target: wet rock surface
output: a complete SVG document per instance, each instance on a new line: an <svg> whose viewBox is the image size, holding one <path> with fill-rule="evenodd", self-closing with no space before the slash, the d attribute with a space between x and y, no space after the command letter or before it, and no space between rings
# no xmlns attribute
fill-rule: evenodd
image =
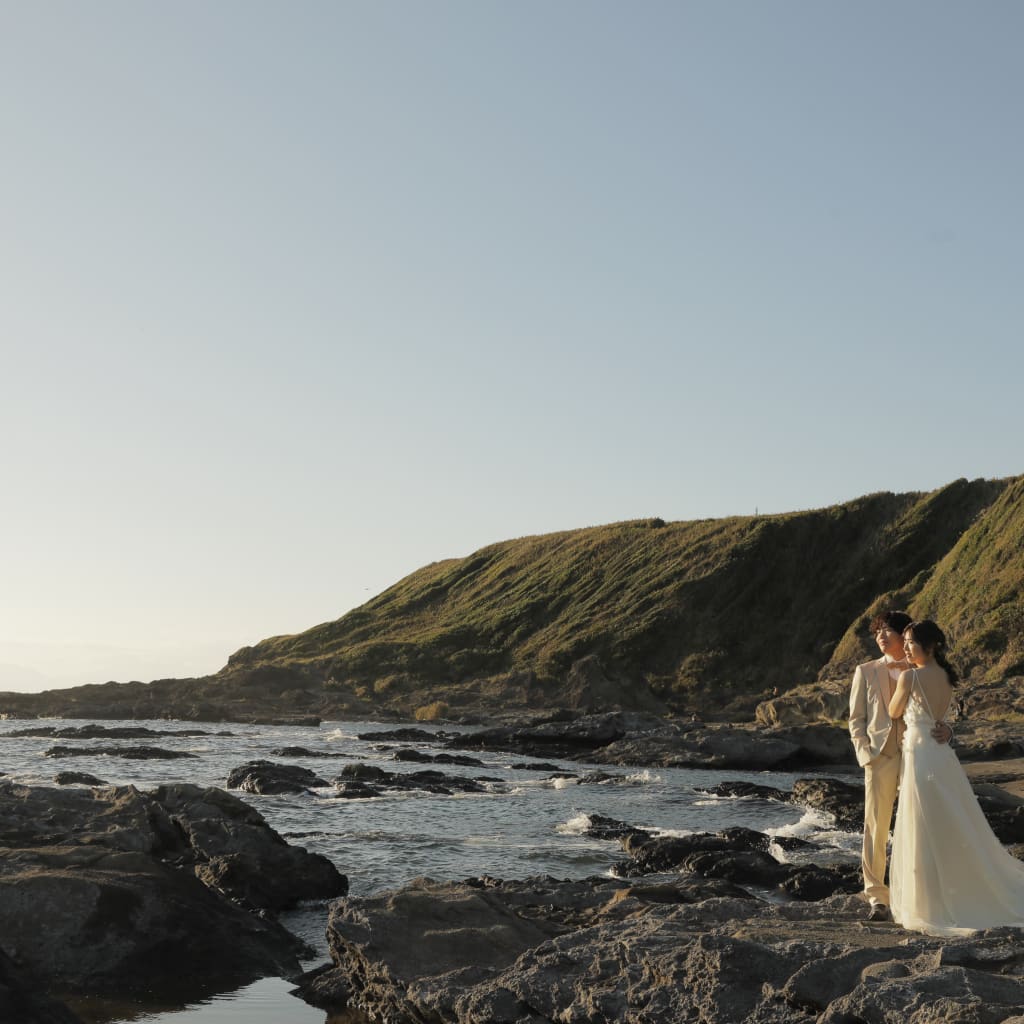
<svg viewBox="0 0 1024 1024"><path fill-rule="evenodd" d="M104 786L109 784L95 776L88 773L70 771L58 772L54 777L55 784L60 785L75 785Z"/></svg>
<svg viewBox="0 0 1024 1024"><path fill-rule="evenodd" d="M230 771L226 780L227 788L257 794L308 793L312 788L327 787L331 783L307 768L294 765L286 765L264 760L250 761Z"/></svg>
<svg viewBox="0 0 1024 1024"><path fill-rule="evenodd" d="M396 761L420 763L450 764L473 767L484 767L484 762L477 758L466 755L444 753L433 755L411 748L400 748L391 754Z"/></svg>
<svg viewBox="0 0 1024 1024"><path fill-rule="evenodd" d="M35 727L13 730L5 735L12 737L48 737L64 739L138 739L156 736L182 737L187 738L208 735L228 736L232 733L224 732L211 733L208 729L192 729L156 730L147 727L135 726L114 727L90 724L86 726L68 727Z"/></svg>
<svg viewBox="0 0 1024 1024"><path fill-rule="evenodd" d="M753 897L725 881L682 874L643 884L605 878L565 881L542 877L510 882L485 878L450 884L419 879L402 888L370 898L339 900L332 909L328 931L332 962L305 979L298 990L305 1000L332 1011L355 1010L375 1021L468 1024L588 1024L595 1021L627 1021L633 1024L673 1024L687 1020L733 1024L799 1024L1002 1022L1024 1013L1024 943L1019 932L1003 929L951 941L905 933L894 925L865 923L865 905L854 896L836 895L819 902L771 903Z"/></svg>
<svg viewBox="0 0 1024 1024"><path fill-rule="evenodd" d="M0 1020L6 1024L81 1024L81 1019L63 1004L41 992L37 981L20 968L0 948Z"/></svg>
<svg viewBox="0 0 1024 1024"><path fill-rule="evenodd" d="M176 783L146 793L129 786L47 788L25 786L0 781L0 950L43 991L192 1000L269 975L298 976L305 946L268 915L304 899L327 899L347 892L347 881L327 859L288 845L248 804L221 790Z"/></svg>
<svg viewBox="0 0 1024 1024"><path fill-rule="evenodd" d="M300 746L285 746L287 747L276 748L270 751L272 756L289 757L308 757L321 759L342 758L348 758L352 756L347 753L325 749L319 749L315 750Z"/></svg>
<svg viewBox="0 0 1024 1024"><path fill-rule="evenodd" d="M480 793L488 791L484 780L471 779L447 774L437 770L428 769L406 773L390 772L376 766L360 763L346 766L333 781L337 789L335 795L340 798L357 799L373 797L391 791L420 791L443 795L450 795L455 792Z"/></svg>
<svg viewBox="0 0 1024 1024"><path fill-rule="evenodd" d="M525 720L447 737L444 742L447 747L501 751L530 755L538 758L559 757L626 766L766 769L856 763L846 730L830 723L806 723L783 727L753 723L731 724L669 719L650 713L620 711L569 717L558 716L547 720Z"/></svg>
<svg viewBox="0 0 1024 1024"><path fill-rule="evenodd" d="M147 746L123 747L111 746L73 747L58 745L45 751L44 756L58 759L80 756L109 756L137 760L167 760L194 759L198 756L189 752Z"/></svg>

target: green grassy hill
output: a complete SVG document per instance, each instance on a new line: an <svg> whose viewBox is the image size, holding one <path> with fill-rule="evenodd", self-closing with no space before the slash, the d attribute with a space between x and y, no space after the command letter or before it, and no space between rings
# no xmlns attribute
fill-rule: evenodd
<svg viewBox="0 0 1024 1024"><path fill-rule="evenodd" d="M503 541L463 557L423 567L349 614L296 635L274 637L235 653L221 672L202 680L164 681L130 691L134 715L171 708L177 716L206 717L242 705L328 715L386 713L407 716L430 709L484 713L518 707L600 706L653 707L674 711L714 708L741 718L773 687L783 691L818 678L840 678L875 651L866 626L877 608L896 605L949 626L963 669L978 678L1023 671L1024 476L1001 481L960 480L931 493L875 494L829 508L788 514L669 523L651 519ZM110 685L100 688L104 702L122 702ZM53 700L74 701L73 691L51 691ZM5 695L0 711L24 704Z"/></svg>
<svg viewBox="0 0 1024 1024"><path fill-rule="evenodd" d="M929 579L936 565L960 547L1021 487L1021 481L959 481L929 494L877 494L825 509L782 515L672 523L644 520L496 543L469 556L424 567L350 614L294 636L275 637L232 656L226 675L271 665L302 669L345 689L376 688L376 694L430 692L489 676L527 674L553 698L575 663L592 655L624 692L646 687L672 707L693 707L711 698L720 703L813 679L824 669L840 672L871 653L866 620L881 595L902 594ZM1024 559L1014 579L1024 579Z"/></svg>

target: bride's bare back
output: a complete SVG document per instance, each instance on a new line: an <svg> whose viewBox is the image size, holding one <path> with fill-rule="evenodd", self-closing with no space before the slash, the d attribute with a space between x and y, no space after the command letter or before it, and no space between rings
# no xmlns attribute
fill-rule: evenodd
<svg viewBox="0 0 1024 1024"><path fill-rule="evenodd" d="M930 710L935 721L943 720L948 712L953 692L953 688L948 679L946 672L937 664L933 662L916 671L916 676L918 687L923 693L927 702L926 707Z"/></svg>
<svg viewBox="0 0 1024 1024"><path fill-rule="evenodd" d="M923 693L927 707L936 722L943 721L950 706L953 689L944 670L933 661L920 669L903 671L900 676L890 706L890 715L894 718L902 717L908 700L910 699L915 674L919 690Z"/></svg>

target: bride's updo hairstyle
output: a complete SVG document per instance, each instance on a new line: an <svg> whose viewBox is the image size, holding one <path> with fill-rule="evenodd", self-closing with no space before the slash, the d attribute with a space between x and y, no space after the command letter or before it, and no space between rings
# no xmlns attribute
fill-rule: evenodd
<svg viewBox="0 0 1024 1024"><path fill-rule="evenodd" d="M946 655L946 636L933 620L922 620L913 622L904 630L904 636L908 635L933 657L946 673L950 684L955 686L960 679L959 675L949 662Z"/></svg>

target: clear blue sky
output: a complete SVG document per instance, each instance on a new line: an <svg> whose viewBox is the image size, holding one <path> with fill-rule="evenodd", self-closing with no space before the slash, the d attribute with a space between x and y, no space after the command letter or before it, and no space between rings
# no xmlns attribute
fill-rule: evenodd
<svg viewBox="0 0 1024 1024"><path fill-rule="evenodd" d="M0 0L0 343L3 347L0 689L210 673L237 647L335 618L419 566L506 538L654 515L673 520L820 507L878 490L928 490L957 479L1024 473L1021 428L1024 182L1024 5L1010 0L975 2L655 2L432 0L270 3Z"/></svg>

